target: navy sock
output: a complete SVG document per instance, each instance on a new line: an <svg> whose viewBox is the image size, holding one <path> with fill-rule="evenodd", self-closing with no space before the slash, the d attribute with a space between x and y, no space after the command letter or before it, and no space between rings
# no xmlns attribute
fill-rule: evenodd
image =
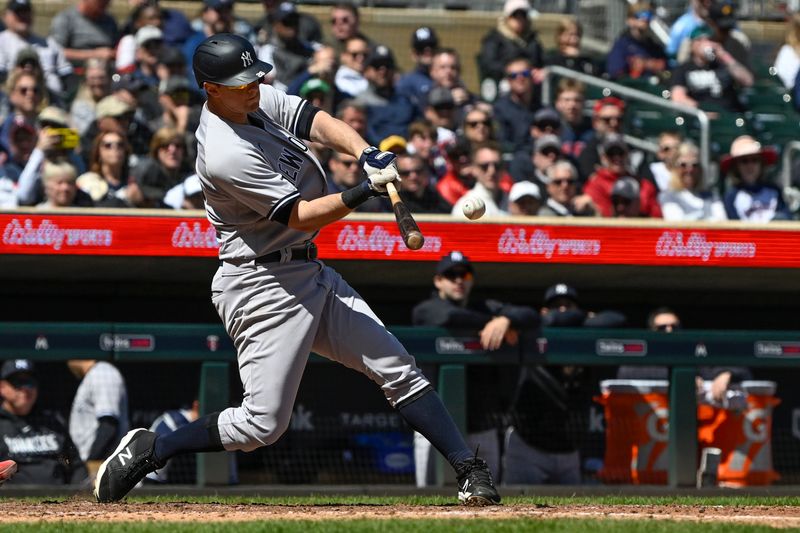
<svg viewBox="0 0 800 533"><path fill-rule="evenodd" d="M173 432L158 437L155 441L155 456L160 462L164 462L173 456L178 454L196 452L211 452L224 450L220 440L217 422L219 411L201 417L187 425L180 427Z"/></svg>
<svg viewBox="0 0 800 533"><path fill-rule="evenodd" d="M472 458L474 454L469 449L464 439L438 395L432 388L420 396L398 407L400 413L411 427L425 437L448 461L453 466L462 461Z"/></svg>

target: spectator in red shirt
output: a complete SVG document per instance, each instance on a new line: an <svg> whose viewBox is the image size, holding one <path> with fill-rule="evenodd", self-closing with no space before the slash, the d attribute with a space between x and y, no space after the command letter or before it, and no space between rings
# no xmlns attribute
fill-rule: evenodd
<svg viewBox="0 0 800 533"><path fill-rule="evenodd" d="M628 170L628 148L622 136L615 134L607 134L600 148L601 167L590 177L584 189L585 194L591 197L601 215L605 217L614 216L614 206L612 200L612 189L617 180L630 174ZM639 184L640 216L661 218L662 214L657 199L657 192L655 186L649 180L637 180Z"/></svg>

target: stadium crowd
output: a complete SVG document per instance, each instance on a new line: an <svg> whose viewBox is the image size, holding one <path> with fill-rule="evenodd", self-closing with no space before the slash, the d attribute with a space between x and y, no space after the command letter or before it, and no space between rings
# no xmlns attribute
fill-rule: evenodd
<svg viewBox="0 0 800 533"><path fill-rule="evenodd" d="M686 13L673 23L667 44L658 40L650 29L656 10L647 2L629 3L625 31L614 41L606 58L591 57L581 48L582 25L567 16L558 25L553 50L546 50L535 31L529 0L506 0L496 27L483 36L477 61L482 94L471 93L461 76L461 53L440 40L434 27L420 26L409 37L414 69L401 74L394 51L360 29L358 7L347 2L331 5L329 21L319 21L290 2L263 0L264 18L253 22L234 16L234 0L204 0L198 19L190 20L180 11L160 6L157 0L131 0L128 18L120 25L108 12L108 0L80 0L54 17L48 36L32 33L36 9L30 0L7 0L0 37L0 75L5 79L0 98L0 208L81 206L195 209L204 206L199 181L193 172L196 127L204 96L194 79L190 57L205 36L230 31L252 40L261 59L275 66L263 81L301 96L351 125L375 146L399 153L404 198L417 213L461 213L460 205L472 195L484 198L489 215L643 217L689 220L740 219L758 221L796 218L781 189L772 182L778 152L742 130L717 151L714 165L705 169L691 133L667 127L644 135L634 130L633 104L616 96L592 97L585 85L565 76L555 81L554 107L542 106L543 67L558 65L639 88L649 80L666 89L674 103L706 110L715 118L747 112L744 90L757 84L750 42L738 26L734 4L727 0L691 0ZM800 61L800 21L792 19L787 26L787 41L775 61L776 77L793 91ZM328 172L329 190L349 188L362 179L353 159L310 145ZM658 150L652 154L630 144L631 135L657 142ZM377 199L359 208L370 212L390 211L389 203Z"/></svg>

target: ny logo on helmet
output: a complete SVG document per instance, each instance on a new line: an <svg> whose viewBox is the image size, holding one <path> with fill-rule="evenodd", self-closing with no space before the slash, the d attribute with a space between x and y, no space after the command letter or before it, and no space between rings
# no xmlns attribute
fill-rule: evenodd
<svg viewBox="0 0 800 533"><path fill-rule="evenodd" d="M253 60L249 51L246 51L241 54L241 59L245 68L249 66L253 63Z"/></svg>

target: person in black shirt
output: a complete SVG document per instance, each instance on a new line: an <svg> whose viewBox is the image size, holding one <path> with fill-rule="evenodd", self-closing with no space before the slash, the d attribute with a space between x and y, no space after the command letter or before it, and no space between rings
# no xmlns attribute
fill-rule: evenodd
<svg viewBox="0 0 800 533"><path fill-rule="evenodd" d="M56 413L35 409L35 404L38 397L38 382L30 360L19 359L5 361L0 370L0 393L2 400L0 407L0 457L7 457L18 464L18 471L9 484L80 484L88 480L87 471L70 437L63 419Z"/></svg>
<svg viewBox="0 0 800 533"><path fill-rule="evenodd" d="M493 299L479 300L470 300L470 294L474 285L474 269L468 258L458 251L451 251L439 261L433 281L435 289L431 297L413 307L412 318L414 325L440 327L478 334L481 347L485 350L492 351L499 349L503 344L516 345L522 330L536 330L539 325L539 316L534 308L501 302ZM467 440L471 447L480 446L480 455L486 460L493 472L499 472L499 445L498 428L501 424L497 417L507 410L508 400L501 391L512 391L515 375L507 376L507 371L498 366L472 366L467 368ZM422 460L417 462L417 486L426 484L424 478L426 466ZM425 456L424 449L426 445L424 439L415 438L415 457ZM503 380L510 380L509 387L502 386Z"/></svg>
<svg viewBox="0 0 800 533"><path fill-rule="evenodd" d="M399 195L412 213L450 213L452 208L439 194L435 188L430 183L430 169L419 155L403 153L399 155L396 160L399 174L403 180L403 187Z"/></svg>

